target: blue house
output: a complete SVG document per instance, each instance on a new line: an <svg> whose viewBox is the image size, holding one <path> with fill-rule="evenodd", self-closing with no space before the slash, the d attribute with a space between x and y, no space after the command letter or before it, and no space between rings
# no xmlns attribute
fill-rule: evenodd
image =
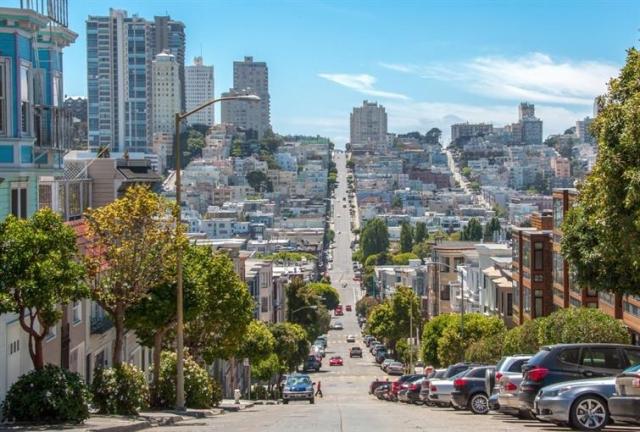
<svg viewBox="0 0 640 432"><path fill-rule="evenodd" d="M70 144L71 116L63 107L63 71L62 50L75 41L77 34L67 29L67 0L51 0L45 5L41 2L25 2L27 6L14 8L0 7L0 221L10 214L23 218L28 217L39 208L39 178L45 176L50 177L62 174L63 156Z"/></svg>

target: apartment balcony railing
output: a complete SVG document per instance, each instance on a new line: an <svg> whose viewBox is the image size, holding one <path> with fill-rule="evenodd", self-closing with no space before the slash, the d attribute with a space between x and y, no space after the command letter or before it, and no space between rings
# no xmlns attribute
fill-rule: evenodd
<svg viewBox="0 0 640 432"><path fill-rule="evenodd" d="M90 330L90 334L102 334L106 332L113 327L113 322L109 317L105 315L106 316L101 316L91 317Z"/></svg>
<svg viewBox="0 0 640 432"><path fill-rule="evenodd" d="M35 146L43 150L55 150L62 151L67 150L71 147L73 128L73 121L70 111L66 109L42 105L36 105L33 110L34 116L34 131L36 139ZM35 163L43 163L36 160Z"/></svg>

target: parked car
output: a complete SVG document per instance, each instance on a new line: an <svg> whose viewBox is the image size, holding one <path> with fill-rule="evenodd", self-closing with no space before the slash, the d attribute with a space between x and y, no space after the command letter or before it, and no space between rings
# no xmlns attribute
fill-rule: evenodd
<svg viewBox="0 0 640 432"><path fill-rule="evenodd" d="M396 362L396 360L392 358L387 358L380 364L380 368L384 371L386 371L387 366L391 363L394 362Z"/></svg>
<svg viewBox="0 0 640 432"><path fill-rule="evenodd" d="M422 375L414 374L410 374L406 375L403 375L399 378L391 383L390 393L393 401L397 399L397 394L400 389L401 385L405 382L410 381L414 379L418 378Z"/></svg>
<svg viewBox="0 0 640 432"><path fill-rule="evenodd" d="M429 388L431 380L442 379L446 373L447 369L436 369L421 383L420 398L426 405L432 406L433 404L428 398L429 392Z"/></svg>
<svg viewBox="0 0 640 432"><path fill-rule="evenodd" d="M404 365L400 362L394 361L396 362L391 362L386 368L386 370L387 374L392 375L402 375L404 372Z"/></svg>
<svg viewBox="0 0 640 432"><path fill-rule="evenodd" d="M304 364L304 371L306 371L313 370L317 372L320 370L321 366L321 362L317 356L312 354L308 356Z"/></svg>
<svg viewBox="0 0 640 432"><path fill-rule="evenodd" d="M322 345L313 345L312 348L313 353L323 358L326 354L326 351Z"/></svg>
<svg viewBox="0 0 640 432"><path fill-rule="evenodd" d="M350 348L349 355L350 358L355 357L357 357L362 358L363 354L362 349L358 346L354 346Z"/></svg>
<svg viewBox="0 0 640 432"><path fill-rule="evenodd" d="M431 380L430 384L428 400L438 406L452 406L451 401L451 393L453 390L453 380L459 377L464 372L472 367L481 365L466 363L457 363L448 367L444 377L438 380Z"/></svg>
<svg viewBox="0 0 640 432"><path fill-rule="evenodd" d="M373 394L377 387L378 387L385 384L389 384L391 383L387 380L380 380L376 379L376 380L371 382L369 386L369 394Z"/></svg>
<svg viewBox="0 0 640 432"><path fill-rule="evenodd" d="M382 349L378 349L376 352L375 357L375 361L379 364L380 364L386 359L390 356L389 355L386 349L386 348Z"/></svg>
<svg viewBox="0 0 640 432"><path fill-rule="evenodd" d="M520 385L523 379L522 374L518 375L506 375L501 378L498 383L497 406L497 410L502 413L515 416L521 418L529 418L533 416L527 405L522 402L519 397L520 389Z"/></svg>
<svg viewBox="0 0 640 432"><path fill-rule="evenodd" d="M488 397L486 390L486 375L489 370L495 369L495 366L478 366L470 369L459 375L453 382L453 390L451 394L452 403L456 408L463 409L468 409L475 414L487 414L489 410Z"/></svg>
<svg viewBox="0 0 640 432"><path fill-rule="evenodd" d="M332 356L329 361L329 366L343 366L343 360L341 356Z"/></svg>
<svg viewBox="0 0 640 432"><path fill-rule="evenodd" d="M391 385L391 383L387 382L381 381L379 385L373 390L373 394L379 399L381 400L386 399L385 394L390 391Z"/></svg>
<svg viewBox="0 0 640 432"><path fill-rule="evenodd" d="M421 388L422 382L426 380L426 376L423 375L418 378L406 382L402 384L400 389L398 393L398 400L402 402L420 405L424 403L419 397Z"/></svg>
<svg viewBox="0 0 640 432"><path fill-rule="evenodd" d="M522 366L534 355L528 354L520 354L516 355L502 357L494 369L488 369L486 375L486 392L490 397L495 395L497 400L497 395L499 391L498 384L500 380L503 376L522 375ZM494 409L499 408L496 406L490 408Z"/></svg>
<svg viewBox="0 0 640 432"><path fill-rule="evenodd" d="M539 391L534 401L534 411L538 419L559 425L568 425L575 429L584 430L599 430L605 427L610 421L609 414L608 401L615 391L615 377L606 377L557 383L543 388Z"/></svg>
<svg viewBox="0 0 640 432"><path fill-rule="evenodd" d="M318 336L316 339L318 342L318 340L322 340L324 343L325 349L328 345L328 337L325 333L325 335Z"/></svg>
<svg viewBox="0 0 640 432"><path fill-rule="evenodd" d="M348 335L346 338L346 342L350 343L354 343L356 340L355 336L353 335Z"/></svg>
<svg viewBox="0 0 640 432"><path fill-rule="evenodd" d="M287 405L290 400L308 400L312 405L314 402L314 393L313 384L310 377L304 374L295 374L288 377L283 389L283 403Z"/></svg>
<svg viewBox="0 0 640 432"><path fill-rule="evenodd" d="M560 382L591 378L613 376L618 374L630 366L632 359L634 364L640 360L640 346L636 346L617 344L560 344L552 346L545 346L523 366L523 380L521 384L520 400L525 403L529 409L533 409L533 402L539 390L546 386Z"/></svg>
<svg viewBox="0 0 640 432"><path fill-rule="evenodd" d="M608 403L611 416L615 422L624 422L640 424L640 363L636 363L635 365L625 370L619 375L615 379L616 390L614 395L610 398Z"/></svg>
<svg viewBox="0 0 640 432"><path fill-rule="evenodd" d="M386 353L387 348L383 345L379 343L375 345L374 345L372 349L370 350L373 355L376 356L379 351L385 351Z"/></svg>

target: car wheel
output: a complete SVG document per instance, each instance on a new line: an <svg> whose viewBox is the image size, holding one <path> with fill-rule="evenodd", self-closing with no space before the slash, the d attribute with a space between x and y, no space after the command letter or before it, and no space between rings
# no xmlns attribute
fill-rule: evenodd
<svg viewBox="0 0 640 432"><path fill-rule="evenodd" d="M474 414L483 415L488 413L489 409L488 398L484 393L480 393L473 395L469 403L470 409Z"/></svg>
<svg viewBox="0 0 640 432"><path fill-rule="evenodd" d="M571 407L570 416L570 420L572 427L582 430L599 430L605 427L609 421L609 414L607 405L605 401L599 397L591 395L586 395L577 399Z"/></svg>

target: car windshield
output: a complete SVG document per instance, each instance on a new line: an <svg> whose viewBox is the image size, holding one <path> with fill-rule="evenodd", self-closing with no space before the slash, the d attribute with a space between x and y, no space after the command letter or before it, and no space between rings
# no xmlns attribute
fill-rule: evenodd
<svg viewBox="0 0 640 432"><path fill-rule="evenodd" d="M294 386L303 384L307 385L311 384L311 379L307 376L295 376L297 377L292 377L288 378L287 382L287 386Z"/></svg>

